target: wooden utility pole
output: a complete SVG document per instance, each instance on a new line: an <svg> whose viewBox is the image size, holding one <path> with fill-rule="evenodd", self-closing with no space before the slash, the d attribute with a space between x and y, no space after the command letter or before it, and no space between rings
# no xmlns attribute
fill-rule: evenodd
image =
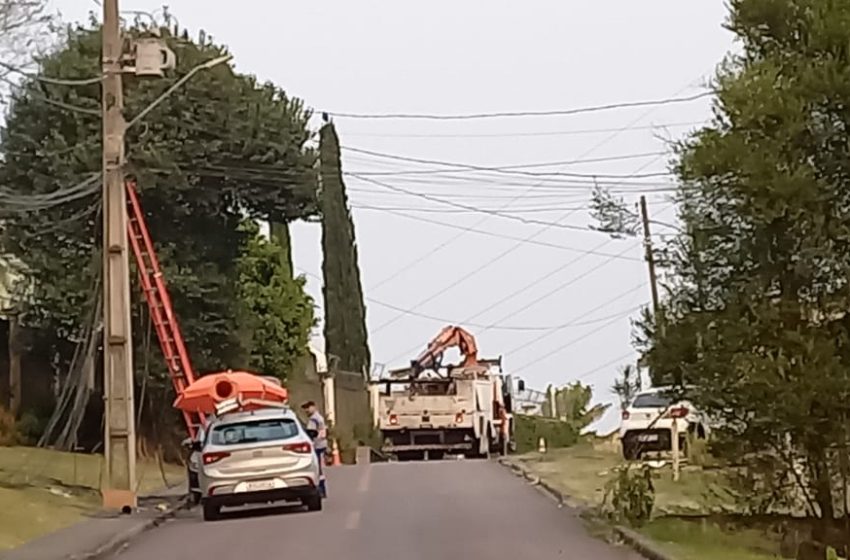
<svg viewBox="0 0 850 560"><path fill-rule="evenodd" d="M20 412L22 401L22 374L21 365L22 361L21 354L21 337L18 310L13 308L8 315L8 346L9 368L9 411L12 416L17 418Z"/></svg>
<svg viewBox="0 0 850 560"><path fill-rule="evenodd" d="M103 83L102 92L103 144L103 210L104 358L105 440L105 476L102 490L103 504L107 509L128 510L136 507L136 435L135 431L133 374L126 199L123 168L124 162L124 137L126 125L123 115L122 64L123 45L119 19L118 0L103 0L102 55Z"/></svg>
<svg viewBox="0 0 850 560"><path fill-rule="evenodd" d="M650 282L653 310L656 322L658 322L659 306L660 306L657 285L657 281L651 235L648 211L645 196L640 196L640 209L643 227L645 255L649 271Z"/></svg>

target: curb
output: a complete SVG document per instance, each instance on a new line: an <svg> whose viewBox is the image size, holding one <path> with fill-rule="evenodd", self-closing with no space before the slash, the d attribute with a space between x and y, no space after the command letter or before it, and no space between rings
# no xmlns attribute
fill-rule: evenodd
<svg viewBox="0 0 850 560"><path fill-rule="evenodd" d="M622 526L614 526L614 533L627 545L645 557L649 560L677 560L668 554L659 550L653 542L632 530Z"/></svg>
<svg viewBox="0 0 850 560"><path fill-rule="evenodd" d="M630 529L622 526L612 526L613 532L625 545L631 548L649 560L678 560L662 551L652 541ZM541 488L557 501L560 507L567 505L577 510L580 515L591 508L585 506L571 504L569 498L540 477L532 474L529 470L505 458L500 458L498 462L509 469L516 475Z"/></svg>
<svg viewBox="0 0 850 560"><path fill-rule="evenodd" d="M160 525L174 516L177 512L191 507L190 495L182 496L178 503L143 523L115 535L108 541L91 552L76 554L67 557L67 560L104 560L109 558L129 545L130 542L142 534Z"/></svg>

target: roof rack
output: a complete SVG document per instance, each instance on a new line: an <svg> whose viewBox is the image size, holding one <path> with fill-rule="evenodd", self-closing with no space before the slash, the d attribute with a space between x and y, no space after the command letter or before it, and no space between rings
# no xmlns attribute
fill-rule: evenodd
<svg viewBox="0 0 850 560"><path fill-rule="evenodd" d="M289 405L284 402L253 398L247 399L243 399L238 396L233 398L227 399L220 402L215 405L216 415L220 416L228 413L269 408L286 409L290 409Z"/></svg>

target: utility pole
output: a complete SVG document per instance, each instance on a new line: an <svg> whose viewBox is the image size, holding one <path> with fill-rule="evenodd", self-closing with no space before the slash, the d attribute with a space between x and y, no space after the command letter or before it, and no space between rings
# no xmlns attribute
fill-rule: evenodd
<svg viewBox="0 0 850 560"><path fill-rule="evenodd" d="M659 320L658 315L660 306L658 293L656 272L654 258L647 205L645 196L640 196L640 209L642 221L644 238L645 256L649 271L650 282L653 310L657 324Z"/></svg>
<svg viewBox="0 0 850 560"><path fill-rule="evenodd" d="M655 256L652 251L652 236L649 230L649 212L646 208L646 197L641 194L640 201L640 216L643 223L643 245L646 252L646 264L649 268L649 287L652 292L652 311L655 317L655 324L663 336L664 333L664 323L661 318L661 305L658 299L658 279L655 274Z"/></svg>
<svg viewBox="0 0 850 560"><path fill-rule="evenodd" d="M130 298L126 203L123 166L125 154L124 138L126 125L123 114L122 67L123 43L119 22L118 0L103 0L102 55L103 82L102 88L103 150L103 200L104 370L105 430L105 478L102 492L104 508L126 511L136 507L136 447Z"/></svg>

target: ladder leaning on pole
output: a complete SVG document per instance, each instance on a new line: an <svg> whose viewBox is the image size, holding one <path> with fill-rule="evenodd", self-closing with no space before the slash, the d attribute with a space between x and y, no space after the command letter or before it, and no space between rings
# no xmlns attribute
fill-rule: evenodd
<svg viewBox="0 0 850 560"><path fill-rule="evenodd" d="M175 316L159 262L156 255L139 200L135 180L126 180L128 218L127 223L129 241L135 256L142 292L147 303L151 319L164 356L175 391L179 396L196 378L177 320ZM203 414L181 411L190 437L194 440L199 427L205 425L206 419Z"/></svg>

